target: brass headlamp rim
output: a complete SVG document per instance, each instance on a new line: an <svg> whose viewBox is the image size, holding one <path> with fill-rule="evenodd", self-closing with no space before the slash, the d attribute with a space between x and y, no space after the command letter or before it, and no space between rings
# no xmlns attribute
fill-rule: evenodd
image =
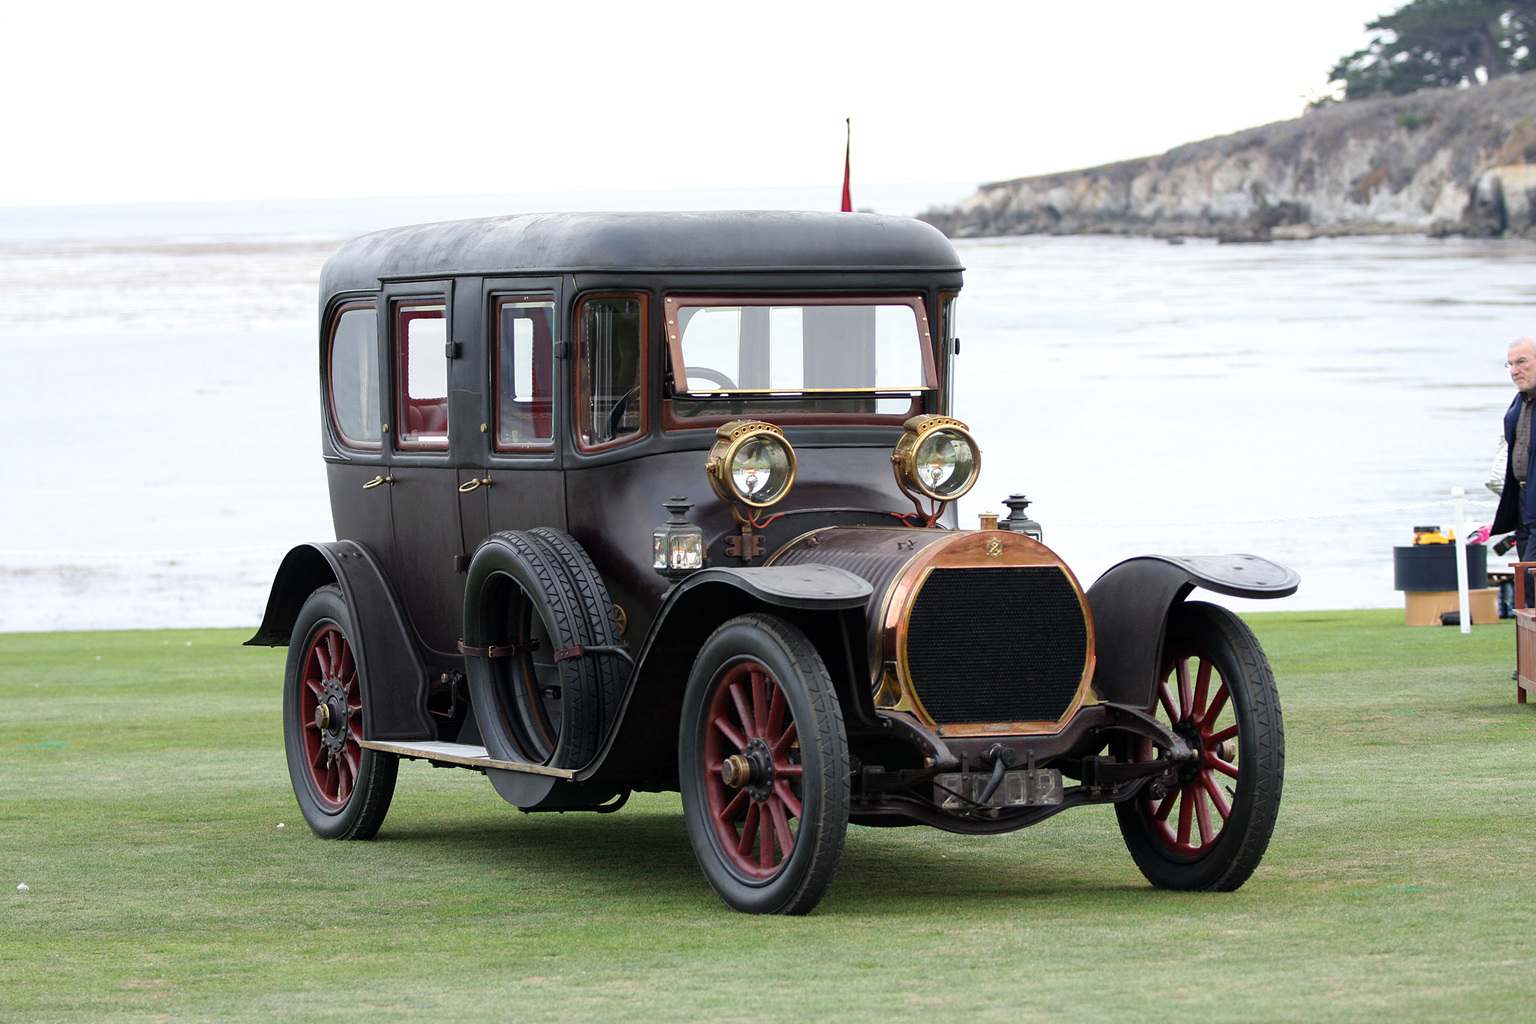
<svg viewBox="0 0 1536 1024"><path fill-rule="evenodd" d="M973 487L980 475L981 463L981 449L966 423L954 418L935 414L922 414L905 421L903 434L896 444L891 457L899 486L910 495L918 495L940 502L951 502L963 496ZM943 431L948 431L960 434L970 446L975 459L973 471L963 487L953 494L939 495L923 485L916 471L915 457L918 449L930 436Z"/></svg>
<svg viewBox="0 0 1536 1024"><path fill-rule="evenodd" d="M793 448L779 427L766 421L750 420L737 420L725 424L716 429L717 440L710 450L706 460L705 468L713 490L722 501L758 509L770 507L783 499L793 488L797 473L797 459ZM773 438L784 448L788 463L788 479L777 495L766 501L757 501L742 495L733 485L730 478L730 468L737 451L749 440L765 436Z"/></svg>

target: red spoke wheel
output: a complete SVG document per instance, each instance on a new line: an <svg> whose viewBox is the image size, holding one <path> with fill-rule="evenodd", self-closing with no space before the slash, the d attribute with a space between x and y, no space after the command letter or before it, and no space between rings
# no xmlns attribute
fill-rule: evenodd
<svg viewBox="0 0 1536 1024"><path fill-rule="evenodd" d="M695 662L684 699L679 748L679 770L686 823L701 868L723 902L748 913L805 914L819 902L834 876L847 828L849 809L849 758L840 707L821 656L800 630L779 618L754 614L728 621L706 641Z"/></svg>
<svg viewBox="0 0 1536 1024"><path fill-rule="evenodd" d="M309 596L296 621L290 644L285 683L284 710L285 743L291 779L303 815L313 830L324 838L363 839L374 837L389 807L397 775L398 757L362 747L362 687L359 667L351 641L352 623L342 595L336 587L322 587Z"/></svg>
<svg viewBox="0 0 1536 1024"><path fill-rule="evenodd" d="M1234 890L1246 881L1263 857L1277 816L1283 780L1284 738L1278 695L1267 659L1253 634L1235 614L1214 605L1190 601L1173 609L1164 648L1164 668L1151 712L1199 752L1199 762L1183 769L1164 791L1116 805L1121 830L1131 854L1147 879L1159 887L1186 890ZM1150 740L1139 738L1123 747L1130 760L1150 760L1159 755Z"/></svg>
<svg viewBox="0 0 1536 1024"><path fill-rule="evenodd" d="M339 627L329 622L321 624L310 639L301 670L299 693L304 752L312 785L321 804L333 813L342 809L355 789L361 760L361 703L355 659L350 645Z"/></svg>
<svg viewBox="0 0 1536 1024"><path fill-rule="evenodd" d="M801 772L796 723L789 717L784 691L762 663L747 658L729 667L713 691L704 741L705 788L710 818L724 851L737 870L748 877L771 878L791 855L802 809L799 793Z"/></svg>

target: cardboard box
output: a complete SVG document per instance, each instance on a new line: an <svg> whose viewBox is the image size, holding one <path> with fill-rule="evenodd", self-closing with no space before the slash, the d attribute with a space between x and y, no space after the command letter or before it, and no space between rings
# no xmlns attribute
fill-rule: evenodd
<svg viewBox="0 0 1536 1024"><path fill-rule="evenodd" d="M1406 615L1406 624L1417 626L1440 625L1440 616L1446 612L1455 612L1459 610L1459 602L1457 590L1444 591L1405 591ZM1498 587L1469 590L1469 603L1473 625L1499 622L1498 605Z"/></svg>

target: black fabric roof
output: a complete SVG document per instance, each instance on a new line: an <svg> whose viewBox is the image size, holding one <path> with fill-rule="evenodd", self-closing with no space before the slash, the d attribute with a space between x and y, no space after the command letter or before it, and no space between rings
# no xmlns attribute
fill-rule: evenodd
<svg viewBox="0 0 1536 1024"><path fill-rule="evenodd" d="M734 211L685 213L585 213L527 214L400 227L359 236L345 243L328 259L322 272L322 297L352 289L373 289L382 277L484 272L583 271L929 270L954 272L962 269L952 245L937 229L916 220L872 214Z"/></svg>

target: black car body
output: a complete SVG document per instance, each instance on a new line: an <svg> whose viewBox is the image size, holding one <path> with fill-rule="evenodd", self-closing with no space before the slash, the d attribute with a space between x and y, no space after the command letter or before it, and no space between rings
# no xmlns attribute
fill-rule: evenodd
<svg viewBox="0 0 1536 1024"><path fill-rule="evenodd" d="M952 409L953 322L963 269L944 236L917 221L861 214L706 213L529 215L398 228L349 241L326 262L321 281L320 360L324 452L337 540L295 547L280 567L256 644L290 645L284 726L296 795L312 828L330 838L369 838L385 818L400 756L484 771L504 798L525 810L616 810L632 791L679 790L700 866L727 904L750 912L807 912L830 884L848 821L986 833L1016 830L1077 804L1115 802L1130 851L1153 883L1176 888L1236 888L1259 863L1278 808L1284 744L1273 680L1257 641L1231 612L1185 599L1195 586L1243 596L1285 596L1297 587L1295 573L1250 555L1133 558L1085 590L1041 538L1017 495L1007 520L961 531L951 503L976 481L982 450Z"/></svg>

